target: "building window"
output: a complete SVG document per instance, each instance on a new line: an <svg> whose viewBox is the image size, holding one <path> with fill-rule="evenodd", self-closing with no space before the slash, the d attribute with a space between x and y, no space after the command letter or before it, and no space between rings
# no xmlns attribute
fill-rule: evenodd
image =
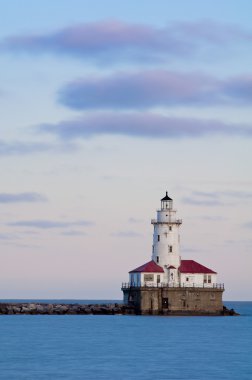
<svg viewBox="0 0 252 380"><path fill-rule="evenodd" d="M144 274L144 282L153 281L154 281L154 274Z"/></svg>
<svg viewBox="0 0 252 380"><path fill-rule="evenodd" d="M154 253L154 245L152 245L152 253Z"/></svg>
<svg viewBox="0 0 252 380"><path fill-rule="evenodd" d="M158 235L158 241L160 241L160 235Z"/></svg>
<svg viewBox="0 0 252 380"><path fill-rule="evenodd" d="M169 230L172 231L172 226L169 226Z"/></svg>
<svg viewBox="0 0 252 380"><path fill-rule="evenodd" d="M156 259L157 263L159 263L159 256L157 256Z"/></svg>
<svg viewBox="0 0 252 380"><path fill-rule="evenodd" d="M172 252L172 246L169 246L169 252Z"/></svg>
<svg viewBox="0 0 252 380"><path fill-rule="evenodd" d="M157 275L157 283L160 283L160 275Z"/></svg>
<svg viewBox="0 0 252 380"><path fill-rule="evenodd" d="M189 277L186 277L186 281L188 282L189 281Z"/></svg>
<svg viewBox="0 0 252 380"><path fill-rule="evenodd" d="M208 283L211 283L211 275L208 275Z"/></svg>
<svg viewBox="0 0 252 380"><path fill-rule="evenodd" d="M168 303L168 298L162 298L162 307L166 309L167 309L169 304Z"/></svg>
<svg viewBox="0 0 252 380"><path fill-rule="evenodd" d="M204 283L207 283L207 275L204 275Z"/></svg>

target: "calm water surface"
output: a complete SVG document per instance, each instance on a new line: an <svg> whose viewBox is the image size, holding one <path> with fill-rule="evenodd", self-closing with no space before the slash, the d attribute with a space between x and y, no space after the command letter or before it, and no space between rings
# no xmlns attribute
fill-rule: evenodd
<svg viewBox="0 0 252 380"><path fill-rule="evenodd" d="M77 315L55 316L31 316L27 315L0 316L0 379L8 380L15 379L57 379L111 379L178 380L207 380L211 379L220 380L252 380L252 302L225 302L225 306L232 307L241 313L241 317L185 317L109 316ZM82 303L91 303L89 300Z"/></svg>

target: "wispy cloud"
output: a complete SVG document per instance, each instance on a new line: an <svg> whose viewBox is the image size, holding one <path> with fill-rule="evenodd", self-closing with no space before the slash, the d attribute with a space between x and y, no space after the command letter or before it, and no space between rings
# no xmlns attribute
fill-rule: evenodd
<svg viewBox="0 0 252 380"><path fill-rule="evenodd" d="M41 229L48 229L63 228L67 228L75 226L81 226L88 227L94 225L94 223L90 221L85 220L75 221L62 221L42 220L23 220L19 221L8 223L9 226L22 227L31 227Z"/></svg>
<svg viewBox="0 0 252 380"><path fill-rule="evenodd" d="M132 61L153 62L162 61L176 57L187 57L193 54L199 53L203 47L204 55L208 46L215 46L220 47L231 45L240 40L247 41L251 41L252 37L251 32L242 29L234 25L217 23L218 22L207 20L202 20L194 22L177 22L164 27L157 27L146 24L132 24L117 20L105 20L84 24L74 25L46 34L31 34L10 36L1 43L2 48L14 51L22 51L30 53L38 53L49 52L53 54L63 54L71 56L83 57L98 62Z"/></svg>
<svg viewBox="0 0 252 380"><path fill-rule="evenodd" d="M117 231L119 232L112 233L111 236L116 237L128 238L132 238L141 237L142 235L134 231Z"/></svg>
<svg viewBox="0 0 252 380"><path fill-rule="evenodd" d="M3 240L10 241L18 239L18 237L16 235L8 233L0 233L0 240Z"/></svg>
<svg viewBox="0 0 252 380"><path fill-rule="evenodd" d="M62 235L71 237L72 236L84 236L88 235L84 232L80 231L71 230L69 231L64 231L61 233Z"/></svg>
<svg viewBox="0 0 252 380"><path fill-rule="evenodd" d="M50 143L31 142L15 141L6 141L0 140L0 156L23 156L32 154L36 154L52 152L63 153L67 153L77 149L76 145L69 143L60 144Z"/></svg>
<svg viewBox="0 0 252 380"><path fill-rule="evenodd" d="M203 199L197 198L199 199L187 197L185 197L181 200L186 204L188 204L196 206L219 206L223 204L224 203L219 200L215 200L211 199L212 200Z"/></svg>
<svg viewBox="0 0 252 380"><path fill-rule="evenodd" d="M247 228L252 229L252 221L250 221L248 222L243 225L246 229Z"/></svg>
<svg viewBox="0 0 252 380"><path fill-rule="evenodd" d="M225 191L214 191L210 192L210 191L206 192L202 191L192 191L190 196L185 197L181 200L185 203L197 206L218 206L226 204L232 200L232 202L252 199L252 192L242 191L237 191L227 190ZM216 220L224 220L219 218L218 216ZM211 220L214 220L212 219L217 217L211 217ZM205 219L207 218L209 219L210 217L204 217Z"/></svg>
<svg viewBox="0 0 252 380"><path fill-rule="evenodd" d="M47 201L47 198L45 196L38 193L30 192L25 192L23 193L0 193L0 203L17 203L36 202L43 202Z"/></svg>
<svg viewBox="0 0 252 380"><path fill-rule="evenodd" d="M250 138L252 137L252 127L236 124L226 123L216 120L203 120L191 118L182 118L170 117L155 113L147 112L144 113L134 112L129 113L125 112L88 112L81 118L73 120L59 122L58 124L45 124L38 127L40 131L58 135L64 141L68 141L72 139L85 138L91 137L97 135L120 135L136 137L157 138L197 138L205 136L223 135L226 136L244 136Z"/></svg>
<svg viewBox="0 0 252 380"><path fill-rule="evenodd" d="M59 101L63 104L71 108L79 110L94 109L145 109L160 106L209 106L226 104L250 105L252 100L252 74L222 79L206 74L191 72L184 73L158 69L160 70L148 70L136 72L119 72L105 76L94 76L76 80L64 86L59 93Z"/></svg>
<svg viewBox="0 0 252 380"><path fill-rule="evenodd" d="M143 220L142 219L138 219L131 217L128 219L129 223L134 224L138 224L143 222Z"/></svg>
<svg viewBox="0 0 252 380"><path fill-rule="evenodd" d="M222 216L218 216L204 215L205 216L201 216L198 218L197 219L201 218L199 219L201 219L213 222L217 221L215 222L223 221L227 220L227 218Z"/></svg>
<svg viewBox="0 0 252 380"><path fill-rule="evenodd" d="M10 155L24 155L32 153L46 152L50 150L50 145L49 145L45 143L41 143L33 142L27 143L20 141L8 141L10 142L0 140L0 154L1 156Z"/></svg>
<svg viewBox="0 0 252 380"><path fill-rule="evenodd" d="M226 190L228 191L223 191L219 192L220 195L226 197L232 198L234 199L245 200L252 199L252 191L242 191Z"/></svg>

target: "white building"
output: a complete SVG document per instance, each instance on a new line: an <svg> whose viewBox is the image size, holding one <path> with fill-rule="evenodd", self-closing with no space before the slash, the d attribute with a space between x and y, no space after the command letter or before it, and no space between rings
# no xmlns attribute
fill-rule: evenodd
<svg viewBox="0 0 252 380"><path fill-rule="evenodd" d="M166 192L165 197L161 199L161 207L157 212L157 218L150 220L154 227L152 251L152 260L137 268L129 272L129 281L131 285L140 286L146 285L149 286L166 286L177 287L181 286L196 287L214 287L217 281L216 280L217 273L210 269L192 260L181 260L180 251L180 239L179 230L183 220L176 218L176 211L173 207L173 201Z"/></svg>

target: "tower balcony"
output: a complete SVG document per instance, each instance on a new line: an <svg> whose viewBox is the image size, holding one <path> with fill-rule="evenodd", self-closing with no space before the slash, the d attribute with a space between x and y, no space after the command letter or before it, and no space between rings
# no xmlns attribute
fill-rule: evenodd
<svg viewBox="0 0 252 380"><path fill-rule="evenodd" d="M170 218L165 221L157 221L157 219L151 219L151 224L172 224L181 225L182 223L182 219L174 219Z"/></svg>
<svg viewBox="0 0 252 380"><path fill-rule="evenodd" d="M173 284L165 283L159 283L149 282L139 283L129 282L127 283L122 283L121 290L125 289L142 288L167 288L188 289L190 288L195 289L205 289L209 290L214 289L225 290L224 283L214 283L210 284L198 283L193 284L177 283L171 283Z"/></svg>

